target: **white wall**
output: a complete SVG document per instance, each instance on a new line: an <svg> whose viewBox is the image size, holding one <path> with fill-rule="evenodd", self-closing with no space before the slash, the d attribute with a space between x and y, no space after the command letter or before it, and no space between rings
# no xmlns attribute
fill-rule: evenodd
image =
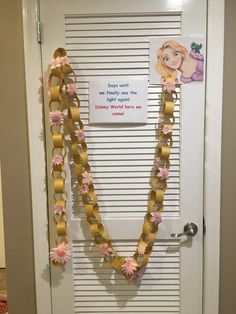
<svg viewBox="0 0 236 314"><path fill-rule="evenodd" d="M3 221L3 215L2 198L2 194L1 177L1 163L0 166L0 268L4 268L6 267L5 260L5 253L4 238Z"/></svg>
<svg viewBox="0 0 236 314"><path fill-rule="evenodd" d="M25 89L24 51L23 40L23 23L22 0L0 0L0 35L2 46L0 50L0 60L4 60L1 64L1 81L0 88L1 96L0 107L1 161L2 183L2 192L5 234L5 249L7 276L7 287L9 306L9 313L14 314L45 314L43 313L37 313L36 308L34 262L33 244L32 215L30 173L27 112ZM34 11L30 17L34 18ZM44 276L43 272L38 275Z"/></svg>

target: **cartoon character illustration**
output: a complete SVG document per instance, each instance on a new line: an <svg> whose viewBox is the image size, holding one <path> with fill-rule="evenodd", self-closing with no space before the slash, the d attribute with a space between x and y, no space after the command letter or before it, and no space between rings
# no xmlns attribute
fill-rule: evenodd
<svg viewBox="0 0 236 314"><path fill-rule="evenodd" d="M165 42L159 50L158 49L156 68L157 72L160 74L162 83L168 80L178 82L177 74L179 70L181 74L180 81L184 83L189 83L195 81L203 81L204 67L204 56L200 52L201 47L202 49L202 44L197 45L194 41L191 45L191 50L189 54L187 48L183 46L174 40L170 40Z"/></svg>

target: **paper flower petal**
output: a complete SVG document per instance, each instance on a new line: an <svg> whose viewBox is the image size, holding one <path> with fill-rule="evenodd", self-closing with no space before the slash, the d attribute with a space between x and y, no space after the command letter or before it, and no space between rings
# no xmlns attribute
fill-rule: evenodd
<svg viewBox="0 0 236 314"><path fill-rule="evenodd" d="M154 161L154 166L158 167L160 164L160 158L158 157L156 157Z"/></svg>
<svg viewBox="0 0 236 314"><path fill-rule="evenodd" d="M64 66L69 64L69 60L67 55L64 56L59 58L60 59L60 63L63 67Z"/></svg>
<svg viewBox="0 0 236 314"><path fill-rule="evenodd" d="M173 129L173 126L171 125L167 125L163 126L162 130L163 134L168 135L166 134L172 133Z"/></svg>
<svg viewBox="0 0 236 314"><path fill-rule="evenodd" d="M64 243L58 244L58 246L54 248L53 247L50 253L50 258L54 263L63 265L64 264L69 260L71 256L71 252L69 244L62 242Z"/></svg>
<svg viewBox="0 0 236 314"><path fill-rule="evenodd" d="M161 180L167 180L169 177L169 170L168 172L167 168L159 168L159 171L157 175Z"/></svg>
<svg viewBox="0 0 236 314"><path fill-rule="evenodd" d="M54 213L56 214L63 215L61 214L65 212L65 207L63 205L59 204L55 204L54 207Z"/></svg>
<svg viewBox="0 0 236 314"><path fill-rule="evenodd" d="M63 57L61 57L53 58L50 62L51 69L55 69L69 64L69 61L67 55Z"/></svg>
<svg viewBox="0 0 236 314"><path fill-rule="evenodd" d="M53 58L50 62L51 69L59 68L61 66L61 62L60 57L56 57L58 58Z"/></svg>
<svg viewBox="0 0 236 314"><path fill-rule="evenodd" d="M170 92L175 91L175 83L172 81L168 80L164 82L163 85L163 89L167 91L168 93L172 93Z"/></svg>
<svg viewBox="0 0 236 314"><path fill-rule="evenodd" d="M157 223L157 224L161 223L162 219L161 214L158 212L152 212L151 215L150 221L153 222Z"/></svg>
<svg viewBox="0 0 236 314"><path fill-rule="evenodd" d="M57 154L53 156L52 159L52 164L55 165L61 165L63 162L63 157L60 155Z"/></svg>
<svg viewBox="0 0 236 314"><path fill-rule="evenodd" d="M109 247L107 243L103 243L99 245L99 250L102 256L105 257L109 255L112 255L113 251L112 248Z"/></svg>
<svg viewBox="0 0 236 314"><path fill-rule="evenodd" d="M164 115L165 114L161 113L159 115L158 121L159 123L163 123L164 121Z"/></svg>
<svg viewBox="0 0 236 314"><path fill-rule="evenodd" d="M144 254L146 249L144 245L139 245L137 249L137 250L139 254L139 255L143 255Z"/></svg>
<svg viewBox="0 0 236 314"><path fill-rule="evenodd" d="M132 275L136 272L138 264L137 263L133 258L126 258L124 263L121 268L125 275Z"/></svg>
<svg viewBox="0 0 236 314"><path fill-rule="evenodd" d="M56 110L56 111L49 112L49 120L52 125L61 125L63 122L63 113L60 111Z"/></svg>
<svg viewBox="0 0 236 314"><path fill-rule="evenodd" d="M80 189L80 192L82 195L87 194L89 190L87 185L82 185Z"/></svg>
<svg viewBox="0 0 236 314"><path fill-rule="evenodd" d="M93 179L92 174L90 172L86 172L86 170L82 175L83 179L82 181L84 183L82 184L89 185L92 183Z"/></svg>
<svg viewBox="0 0 236 314"><path fill-rule="evenodd" d="M67 92L72 95L76 94L77 92L77 88L75 83L70 83L72 84L68 84L67 87Z"/></svg>
<svg viewBox="0 0 236 314"><path fill-rule="evenodd" d="M76 135L79 141L84 141L85 137L85 135L83 131L84 130L76 130L75 135L75 137Z"/></svg>

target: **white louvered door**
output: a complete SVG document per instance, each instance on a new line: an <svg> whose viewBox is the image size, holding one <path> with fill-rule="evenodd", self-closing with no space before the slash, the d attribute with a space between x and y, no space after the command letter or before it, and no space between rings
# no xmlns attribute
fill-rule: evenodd
<svg viewBox="0 0 236 314"><path fill-rule="evenodd" d="M152 169L156 143L156 129L161 89L161 85L148 85L148 121L146 125L89 126L89 80L110 77L149 78L149 37L174 36L205 35L206 5L205 0L180 1L152 0L122 0L118 1L100 0L73 0L67 1L57 0L40 0L43 31L42 48L43 68L46 69L56 47L65 47L78 79L78 92L81 102L81 117L84 122L90 163L103 222L117 251L124 256L130 256L135 249L141 231L148 198L150 174ZM102 263L102 258L92 242L89 233L82 204L75 183L73 167L68 168L67 184L70 208L69 227L73 250L73 260L63 269L55 267L51 268L53 314L120 313L200 314L202 310L202 300L203 190L204 104L204 84L187 84L181 87L181 97L178 101L175 111L176 120L173 135L174 143L171 156L171 171L164 203L165 207L163 219L155 246L141 284L137 286L127 283L123 275L117 273ZM184 237L179 240L172 240L169 234L182 232L186 222L195 222L199 228L198 234L191 240ZM50 163L50 140L48 138L47 152ZM49 178L49 199L52 198ZM45 97L45 109L47 105L47 97ZM46 136L50 139L48 130Z"/></svg>

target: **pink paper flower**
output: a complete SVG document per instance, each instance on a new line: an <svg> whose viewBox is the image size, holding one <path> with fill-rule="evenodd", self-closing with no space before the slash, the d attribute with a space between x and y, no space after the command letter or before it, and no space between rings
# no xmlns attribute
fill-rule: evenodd
<svg viewBox="0 0 236 314"><path fill-rule="evenodd" d="M82 174L83 178L83 181L82 179L83 184L88 185L90 185L92 182L93 178L91 173L90 172L86 172L86 171Z"/></svg>
<svg viewBox="0 0 236 314"><path fill-rule="evenodd" d="M99 245L99 250L102 256L104 257L112 254L113 252L112 248L109 247L107 243L103 243Z"/></svg>
<svg viewBox="0 0 236 314"><path fill-rule="evenodd" d="M162 84L164 85L163 88L165 90L169 93L171 93L171 91L175 91L175 83L172 81L168 80Z"/></svg>
<svg viewBox="0 0 236 314"><path fill-rule="evenodd" d="M70 83L72 84L68 84L67 87L67 92L72 95L77 93L77 91L76 84L74 83Z"/></svg>
<svg viewBox="0 0 236 314"><path fill-rule="evenodd" d="M159 168L159 172L158 172L157 176L161 178L161 180L167 180L169 177L169 170L168 172L167 168Z"/></svg>
<svg viewBox="0 0 236 314"><path fill-rule="evenodd" d="M141 245L139 245L137 250L139 254L139 255L143 255L144 254L146 249L145 246Z"/></svg>
<svg viewBox="0 0 236 314"><path fill-rule="evenodd" d="M84 130L76 130L75 135L75 137L76 135L79 141L84 141L85 137L85 135L83 131Z"/></svg>
<svg viewBox="0 0 236 314"><path fill-rule="evenodd" d="M121 268L125 275L132 275L136 272L138 264L137 263L133 258L126 258L124 263Z"/></svg>
<svg viewBox="0 0 236 314"><path fill-rule="evenodd" d="M55 58L53 58L50 62L51 69L59 68L61 65L61 58L59 57Z"/></svg>
<svg viewBox="0 0 236 314"><path fill-rule="evenodd" d="M65 211L65 207L63 205L59 204L55 204L54 207L54 213L60 215L62 215Z"/></svg>
<svg viewBox="0 0 236 314"><path fill-rule="evenodd" d="M60 155L57 154L53 156L52 159L52 164L55 165L61 165L63 162L63 157Z"/></svg>
<svg viewBox="0 0 236 314"><path fill-rule="evenodd" d="M80 189L80 192L82 195L87 194L89 190L87 185L82 185Z"/></svg>
<svg viewBox="0 0 236 314"><path fill-rule="evenodd" d="M52 261L53 262L59 264L64 264L69 260L71 256L71 252L69 244L62 242L64 243L58 244L58 246L56 248L52 248L51 252L50 253L50 257Z"/></svg>
<svg viewBox="0 0 236 314"><path fill-rule="evenodd" d="M159 123L163 123L164 121L164 115L165 114L161 113L159 115L158 121Z"/></svg>
<svg viewBox="0 0 236 314"><path fill-rule="evenodd" d="M63 57L58 58L60 59L60 62L62 66L69 65L69 60L67 55L66 55Z"/></svg>
<svg viewBox="0 0 236 314"><path fill-rule="evenodd" d="M163 126L162 130L163 134L166 134L164 135L171 133L172 133L173 129L173 126L171 125L165 125L166 126Z"/></svg>
<svg viewBox="0 0 236 314"><path fill-rule="evenodd" d="M154 161L154 166L158 167L160 164L160 158L158 157L156 157Z"/></svg>
<svg viewBox="0 0 236 314"><path fill-rule="evenodd" d="M151 215L150 221L153 222L157 223L157 224L161 223L162 219L161 214L157 212L152 212Z"/></svg>
<svg viewBox="0 0 236 314"><path fill-rule="evenodd" d="M60 68L58 67L64 66L69 64L69 61L67 55L63 57L61 57L53 58L50 62L51 69Z"/></svg>
<svg viewBox="0 0 236 314"><path fill-rule="evenodd" d="M49 112L49 120L52 125L61 125L63 122L63 113L60 111L56 110L56 111Z"/></svg>

